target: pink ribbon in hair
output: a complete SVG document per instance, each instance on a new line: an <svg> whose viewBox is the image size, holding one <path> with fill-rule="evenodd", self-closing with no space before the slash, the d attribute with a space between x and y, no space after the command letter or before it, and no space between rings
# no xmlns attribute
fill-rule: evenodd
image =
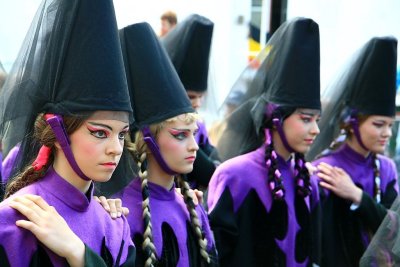
<svg viewBox="0 0 400 267"><path fill-rule="evenodd" d="M49 157L51 153L51 149L48 147L43 145L40 149L37 157L33 163L32 162L32 167L33 165L35 171L39 171L40 170L47 164Z"/></svg>

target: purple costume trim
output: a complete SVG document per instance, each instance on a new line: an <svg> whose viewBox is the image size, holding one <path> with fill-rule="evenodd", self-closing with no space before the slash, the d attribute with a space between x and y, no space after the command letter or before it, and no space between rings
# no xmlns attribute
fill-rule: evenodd
<svg viewBox="0 0 400 267"><path fill-rule="evenodd" d="M161 154L158 146L153 136L152 135L148 126L144 126L141 130L143 134L144 140L154 156L161 168L168 174L172 175L176 175L177 173L171 169L170 169L168 165L165 161Z"/></svg>
<svg viewBox="0 0 400 267"><path fill-rule="evenodd" d="M209 213L212 213L224 191L228 189L232 196L233 202L233 212L237 213L242 204L251 190L255 191L268 214L271 210L273 199L270 189L267 182L268 180L267 174L268 170L264 160L265 154L265 144L255 151L230 159L221 164L216 170L209 184L208 201ZM286 255L286 266L307 266L309 259L300 263L295 261L295 255L296 235L300 228L297 221L294 203L296 193L295 186L294 163L292 159L286 162L283 158L278 155L277 160L278 164L278 168L282 175L283 182L285 187L285 198L281 200L287 203L289 220L287 234L283 240L274 239L278 246ZM311 204L309 196L304 199L309 211L313 209L319 200L317 181L311 178L312 194L313 201Z"/></svg>
<svg viewBox="0 0 400 267"><path fill-rule="evenodd" d="M273 118L273 120L272 121L277 130L278 133L284 146L287 151L291 153L296 152L290 146L284 133L282 123L280 119L278 118Z"/></svg>
<svg viewBox="0 0 400 267"><path fill-rule="evenodd" d="M19 143L14 147L12 148L2 162L2 170L1 174L2 178L2 182L5 184L7 183L9 179L18 154L20 149L20 143Z"/></svg>
<svg viewBox="0 0 400 267"><path fill-rule="evenodd" d="M195 136L195 140L196 142L199 146L203 144L205 145L210 143L209 142L208 133L206 127L204 123L200 121L197 121L197 125L198 127L197 132Z"/></svg>
<svg viewBox="0 0 400 267"><path fill-rule="evenodd" d="M53 206L57 211L65 220L74 233L89 247L96 253L101 255L102 242L104 237L106 246L111 254L115 263L122 244L124 241L120 262L122 263L126 261L128 254L128 247L133 246L130 236L129 226L125 217L113 220L100 204L93 200L93 184L86 195L82 193L57 174L51 166L46 175L33 184L23 188L17 192L8 199L0 203L0 246L4 247L11 266L28 266L32 256L38 248L39 243L35 236L29 231L16 226L15 221L21 219L26 219L20 213L8 206L9 199L19 195L28 194L40 195L48 204ZM67 261L45 248L45 250L52 262L53 266L65 266Z"/></svg>
<svg viewBox="0 0 400 267"><path fill-rule="evenodd" d="M163 247L162 232L162 224L167 223L172 229L177 239L180 256L177 266L182 267L189 266L187 243L187 223L191 219L182 196L176 192L174 186L169 190L148 181L150 201L151 218L153 238L157 253L157 257L161 256ZM127 219L131 228L131 234L132 238L137 234L143 235L144 229L142 215L142 197L141 182L139 178L131 182L118 197L120 197L130 210ZM214 240L210 228L207 215L202 206L197 204L196 209L199 218L200 224L208 241L207 248L209 252L214 245Z"/></svg>
<svg viewBox="0 0 400 267"><path fill-rule="evenodd" d="M362 141L361 136L359 129L359 122L357 118L352 116L350 119L350 123L354 132L354 134L358 142L362 148L368 151L368 150Z"/></svg>
<svg viewBox="0 0 400 267"><path fill-rule="evenodd" d="M59 143L70 165L77 175L84 180L88 181L90 180L80 169L75 159L70 146L70 141L67 133L64 126L62 117L59 115L53 115L52 117L46 118L47 123L50 125L55 135L57 140ZM45 114L48 115L50 114Z"/></svg>

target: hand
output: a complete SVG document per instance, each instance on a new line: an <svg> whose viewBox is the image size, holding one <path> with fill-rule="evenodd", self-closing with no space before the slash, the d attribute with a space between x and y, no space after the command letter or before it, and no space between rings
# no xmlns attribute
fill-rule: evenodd
<svg viewBox="0 0 400 267"><path fill-rule="evenodd" d="M318 177L322 180L320 183L321 186L331 191L335 194L340 197L351 201L355 204L360 204L362 197L362 190L356 186L350 176L342 169L338 167L334 167L326 163L321 162L317 167L319 172L317 173Z"/></svg>
<svg viewBox="0 0 400 267"><path fill-rule="evenodd" d="M317 167L313 166L310 162L306 162L305 165L308 171L310 176L316 174L317 170L318 171Z"/></svg>
<svg viewBox="0 0 400 267"><path fill-rule="evenodd" d="M203 203L203 192L197 189L190 189L189 191L189 195L192 198L195 205L196 207L199 203ZM175 188L176 192L180 194L183 197L182 193L180 188Z"/></svg>
<svg viewBox="0 0 400 267"><path fill-rule="evenodd" d="M15 222L17 226L30 231L35 235L37 239L53 252L61 257L66 258L68 262L71 266L83 266L84 262L85 247L84 244L76 234L71 230L66 222L59 214L53 206L50 206L39 196L27 194L26 195L18 196L9 200L9 206L18 211L29 220L19 220Z"/></svg>
<svg viewBox="0 0 400 267"><path fill-rule="evenodd" d="M96 196L95 195L94 199L101 204L106 211L110 214L111 218L115 219L121 217L122 215L127 216L129 213L129 209L125 207L122 207L122 200L118 198L114 199L107 199L103 196L98 197Z"/></svg>

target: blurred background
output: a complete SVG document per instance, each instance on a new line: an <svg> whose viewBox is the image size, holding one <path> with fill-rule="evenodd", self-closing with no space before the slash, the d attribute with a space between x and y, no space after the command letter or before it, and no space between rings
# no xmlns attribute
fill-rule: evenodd
<svg viewBox="0 0 400 267"><path fill-rule="evenodd" d="M301 16L312 18L319 24L321 41L321 90L325 88L334 75L353 53L373 36L393 35L400 40L400 0L394 0L217 0L148 0L144 1L134 0L114 0L114 4L119 28L136 22L147 21L159 34L161 25L160 18L161 14L168 10L174 11L178 18L178 23L191 14L195 13L205 16L214 22L214 29L212 49L210 60L209 87L201 112L207 125L211 124L222 116L220 107L235 81L261 49L281 23L294 17ZM7 73L10 69L33 17L41 0L0 0L0 62ZM396 148L395 137L388 152L394 157ZM396 134L398 125L393 128Z"/></svg>

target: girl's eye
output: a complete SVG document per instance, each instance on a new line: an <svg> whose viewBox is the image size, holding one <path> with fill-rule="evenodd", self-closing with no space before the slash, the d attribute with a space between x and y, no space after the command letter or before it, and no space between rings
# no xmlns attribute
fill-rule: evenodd
<svg viewBox="0 0 400 267"><path fill-rule="evenodd" d="M171 134L175 139L179 140L183 140L187 137L187 133L183 132L178 132L176 133L171 133Z"/></svg>
<svg viewBox="0 0 400 267"><path fill-rule="evenodd" d="M127 132L123 132L119 133L119 134L118 138L121 140L125 140L125 137Z"/></svg>
<svg viewBox="0 0 400 267"><path fill-rule="evenodd" d="M307 123L311 122L311 118L309 117L301 117L302 121L306 123Z"/></svg>
<svg viewBox="0 0 400 267"><path fill-rule="evenodd" d="M107 133L105 131L101 130L89 130L92 135L97 138L103 139L107 137Z"/></svg>
<svg viewBox="0 0 400 267"><path fill-rule="evenodd" d="M373 123L374 126L378 128L384 127L383 126L383 124L381 123Z"/></svg>

